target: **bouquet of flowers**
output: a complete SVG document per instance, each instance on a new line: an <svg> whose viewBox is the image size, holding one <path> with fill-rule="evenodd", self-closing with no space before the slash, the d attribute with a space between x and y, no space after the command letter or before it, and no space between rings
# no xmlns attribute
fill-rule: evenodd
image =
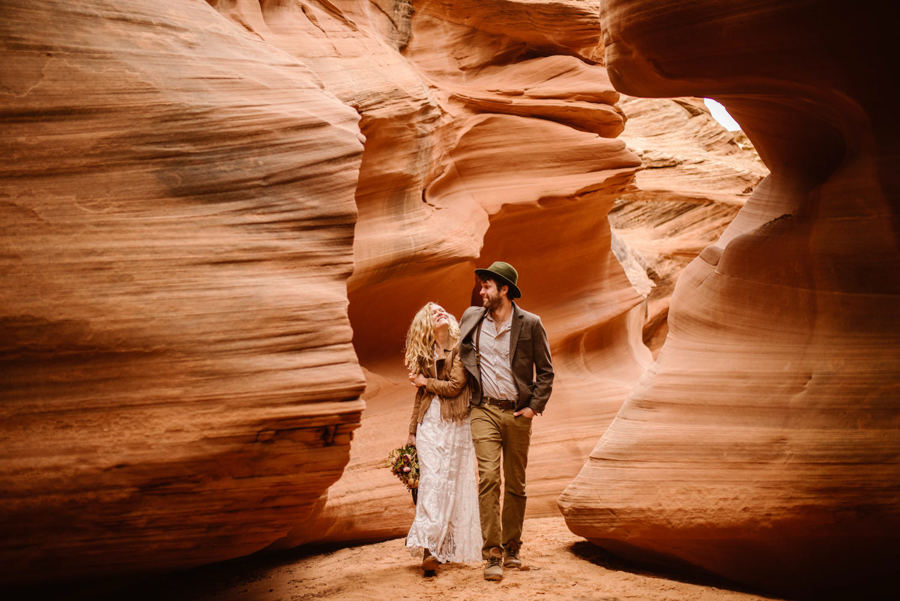
<svg viewBox="0 0 900 601"><path fill-rule="evenodd" d="M407 445L391 451L388 457L387 465L395 476L411 491L415 503L419 479L419 465L416 447L413 445Z"/></svg>

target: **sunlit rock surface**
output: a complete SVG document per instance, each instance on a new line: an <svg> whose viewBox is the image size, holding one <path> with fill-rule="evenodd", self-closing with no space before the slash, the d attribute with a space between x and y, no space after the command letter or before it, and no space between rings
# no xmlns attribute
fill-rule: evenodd
<svg viewBox="0 0 900 601"><path fill-rule="evenodd" d="M328 491L328 500L314 527L301 524L277 546L289 546L312 541L370 540L406 534L413 516L409 495L382 465L390 450L405 443L413 393L402 366L402 343L410 320L421 304L434 299L459 317L471 301L474 268L502 258L517 266L524 295L522 306L541 315L550 335L558 372L551 406L535 428L529 471L530 516L556 514L556 497L587 457L598 430L606 427L650 356L641 343L641 300L610 250L610 233L606 215L619 192L631 182L640 162L617 138L625 123L604 67L593 62L600 36L597 5L583 2L414 3L405 40L383 58L347 56L346 61L364 64L372 81L397 81L396 69L415 77L415 85L386 87L364 107L347 91L338 94L359 109L366 144L356 197L359 211L354 248L356 265L348 284L355 347L367 372L366 410L343 477ZM360 12L352 16L360 31L376 31ZM303 52L302 48L283 46L288 52ZM351 3L341 5L349 16Z"/></svg>
<svg viewBox="0 0 900 601"><path fill-rule="evenodd" d="M634 186L623 192L617 200L609 216L614 236L614 250L635 286L647 299L647 317L644 327L643 340L656 354L665 340L669 303L678 275L702 250L716 241L746 201L759 182L768 172L742 131L729 132L714 120L701 100L688 98L666 99L623 97L618 104L628 117L625 130L620 137L642 159L642 170L637 174Z"/></svg>
<svg viewBox="0 0 900 601"><path fill-rule="evenodd" d="M345 282L352 269L354 197L363 150L356 112L323 88L318 77L302 63L227 20L205 3L156 1L3 2L0 14L0 343L0 582L7 583L188 566L253 553L305 519L347 462L351 432L359 425L364 381L351 342Z"/></svg>
<svg viewBox="0 0 900 601"><path fill-rule="evenodd" d="M659 275L648 305L659 316L677 265L647 249L664 231L678 231L681 257L700 250L699 240L721 226L741 175L707 166L710 185L693 190L676 166L661 182L639 166L665 145L654 137L672 126L629 98L620 102L601 60L599 2L413 2L402 0L307 2L46 2L5 2L0 9L3 66L0 70L0 200L4 286L0 296L3 453L0 457L0 529L4 582L183 567L311 541L369 540L404 534L413 517L409 496L381 464L389 450L404 443L413 393L401 366L403 336L414 311L432 299L459 316L470 301L474 268L504 258L519 268L523 307L541 315L550 335L557 373L551 404L535 426L529 465L529 516L556 514L556 497L577 472L652 357L641 341L646 306L614 256L607 213L616 206L620 239ZM663 215L652 232L632 232L644 188L679 199L714 199L713 225L667 226ZM719 129L687 122L678 128L715 154L730 144ZM702 159L681 148L683 164Z"/></svg>
<svg viewBox="0 0 900 601"><path fill-rule="evenodd" d="M625 93L644 96L708 96L721 100L741 125L771 171L717 243L704 250L679 278L669 317L669 336L660 354L597 445L584 469L559 500L571 530L626 556L672 564L689 564L740 582L807 597L897 598L894 558L900 537L900 313L900 262L898 258L898 123L895 112L896 83L884 74L896 71L897 47L887 45L896 16L886 3L846 12L835 4L783 2L759 10L759 2L675 3L607 1L603 10L606 50L613 81Z"/></svg>
<svg viewBox="0 0 900 601"><path fill-rule="evenodd" d="M355 346L367 371L366 412L353 444L351 460L341 479L329 490L327 503L313 526L303 524L276 545L286 547L310 541L357 541L404 535L414 512L407 493L382 465L389 450L404 443L413 392L400 363L404 333L414 312L428 300L437 300L458 316L469 303L473 268L503 257L517 265L525 295L521 305L542 315L551 339L558 374L551 407L536 425L529 465L529 516L555 515L558 492L573 478L651 357L640 338L645 306L613 255L606 215L614 201L647 199L632 184L637 161L617 139L626 123L605 69L591 61L598 53L599 20L596 12L584 13L584 4L509 3L502 6L532 13L527 19L538 20L540 11L561 11L556 23L558 44L551 48L522 43L522 29L510 25L504 33L484 25L470 26L455 18L469 7L416 3L402 49L405 73L418 73L423 87L405 93L429 100L424 106L402 101L404 90L389 88L381 100L361 108L366 147L357 198L360 211L355 243L356 268L349 284ZM665 199L704 198L703 194L743 176L735 166L707 166L714 151L724 156L736 151L753 165L741 190L728 189L713 197L735 212L743 189L759 180L760 162L730 143L733 137L707 117L675 128L648 109L635 108L644 123L634 136L660 137L672 128L668 146L716 183L690 190L690 181L667 189ZM713 219L714 224L685 226L679 258L700 252L699 230L711 240L725 227L725 218L707 211L694 219ZM581 46L584 19L593 20L594 47ZM670 293L660 283L655 292L662 303ZM672 279L680 264L658 271ZM372 73L370 77L386 81L395 75ZM633 247L652 236L630 238ZM674 180L680 172L676 165L667 175ZM372 30L359 20L359 30Z"/></svg>
<svg viewBox="0 0 900 601"><path fill-rule="evenodd" d="M10 2L3 6L2 142L3 269L9 284L2 293L4 453L0 462L4 582L184 567L308 541L366 539L403 533L410 523L408 496L379 464L391 448L404 442L412 391L401 372L401 346L407 322L422 303L436 299L458 315L469 303L474 267L501 257L517 264L526 294L523 306L541 313L552 335L559 371L553 410L535 436L531 481L534 512L555 513L555 497L573 476L650 357L640 342L640 299L612 254L606 214L640 163L617 139L625 124L604 68L592 62L599 36L596 4L511 2L491 7L458 4L214 2L95 3ZM365 367L367 409L345 477L322 497L347 461L351 433L360 422L364 381L357 357ZM480 14L477 25L459 20L462 10Z"/></svg>

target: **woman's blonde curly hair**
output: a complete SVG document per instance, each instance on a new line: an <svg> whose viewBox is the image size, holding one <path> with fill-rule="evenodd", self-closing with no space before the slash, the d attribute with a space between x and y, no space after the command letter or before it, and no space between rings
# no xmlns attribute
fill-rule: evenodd
<svg viewBox="0 0 900 601"><path fill-rule="evenodd" d="M414 315L406 337L404 362L408 370L415 373L423 372L434 361L434 349L436 342L434 331L433 313L436 308L447 312L442 306L429 302ZM458 341L460 332L458 323L455 317L448 312L450 346L455 346Z"/></svg>

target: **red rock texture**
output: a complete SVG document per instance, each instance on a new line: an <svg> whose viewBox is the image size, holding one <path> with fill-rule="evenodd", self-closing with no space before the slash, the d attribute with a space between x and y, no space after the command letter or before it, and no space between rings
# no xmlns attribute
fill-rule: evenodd
<svg viewBox="0 0 900 601"><path fill-rule="evenodd" d="M399 360L405 330L414 312L428 300L437 300L458 316L469 303L473 268L503 256L518 267L526 294L522 305L541 314L550 333L558 373L551 406L535 428L529 467L529 517L557 515L556 499L587 457L598 432L605 429L650 357L640 340L644 307L611 252L606 214L616 199L638 197L641 191L630 185L637 163L614 138L623 131L623 114L604 68L592 62L598 48L577 45L586 18L599 36L597 12L585 13L583 3L502 5L520 11L557 11L558 39L564 41L537 57L538 47L510 37L521 33L510 26L503 32L461 22L455 15L470 10L461 3L452 11L444 5L416 3L402 51L407 67L420 77L431 105L400 101L397 90L361 109L366 147L357 195L360 213L355 244L356 267L349 283L354 343L367 374L366 409L343 477L328 491L328 500L315 525L301 524L276 545L286 547L310 541L361 541L404 535L412 519L412 505L397 481L381 466L388 450L403 443L413 394ZM697 172L704 172L710 189L745 176L754 184L763 170L755 158L739 164L732 137L706 117L676 130L667 147ZM681 229L682 237L694 239L701 228L711 242L742 201L732 181L718 195L687 182L665 196L671 202L710 197L717 207L731 201L726 211L700 213L710 224ZM651 116L635 135L659 136L673 125ZM695 256L703 245L681 241L680 256ZM656 297L663 303L671 292L660 284ZM715 154L735 158L703 166ZM672 278L683 263L659 271ZM752 173L737 173L748 165Z"/></svg>
<svg viewBox="0 0 900 601"><path fill-rule="evenodd" d="M780 2L715 2L665 3L609 0L603 10L606 53L612 79L619 90L638 96L707 96L719 99L740 123L771 171L717 243L704 250L679 278L669 315L669 335L656 363L648 370L559 502L571 529L600 545L631 557L693 565L744 583L804 596L897 597L893 558L900 538L900 370L900 257L898 253L898 122L894 113L896 84L884 75L897 69L897 48L887 46L897 14L884 3L849 12L836 3Z"/></svg>
<svg viewBox="0 0 900 601"><path fill-rule="evenodd" d="M642 159L642 170L638 172L633 186L620 195L609 215L613 231L613 249L637 289L646 296L647 317L644 325L643 340L656 356L666 336L669 304L678 275L703 249L713 244L743 206L758 183L768 172L743 132L730 132L715 123L701 99L638 98L623 96L618 104L628 117L625 130L619 137Z"/></svg>
<svg viewBox="0 0 900 601"><path fill-rule="evenodd" d="M300 525L277 545L288 546L311 541L372 540L405 534L412 519L410 497L382 465L389 450L405 442L412 394L400 361L405 330L416 309L431 299L458 315L469 305L475 267L503 257L518 268L524 293L521 306L540 314L550 332L559 371L552 407L536 430L531 458L530 515L556 515L555 499L587 456L597 432L609 422L650 355L640 343L640 300L611 251L607 211L634 175L640 161L616 138L625 123L604 68L590 60L600 37L597 11L580 2L512 2L498 3L415 3L401 59L419 83L404 90L386 90L378 102L359 108L366 145L356 197L359 211L354 250L357 265L348 283L354 343L367 375L366 409L344 476L329 490L327 502L314 527ZM391 80L387 59L366 58L368 70L385 70L381 78ZM512 24L534 22L533 30Z"/></svg>
<svg viewBox="0 0 900 601"><path fill-rule="evenodd" d="M556 515L556 503L651 358L641 341L644 305L612 252L607 212L639 215L640 190L633 185L641 160L615 137L628 134L619 98L602 66L598 2L414 2L395 0L148 2L41 2L5 2L0 9L0 145L0 221L2 411L0 470L0 578L4 583L183 567L311 541L369 540L404 534L412 518L409 497L381 464L390 449L404 442L413 392L400 366L403 335L416 308L433 299L459 316L470 300L473 268L503 257L519 268L525 308L540 313L550 334L558 375L548 410L535 427L529 470L529 516ZM675 271L622 218L620 236L669 279ZM723 226L718 208L709 224L682 228L684 255L700 250L695 238ZM665 193L679 199L714 196L683 181ZM687 136L716 138L722 130L688 125ZM633 140L667 126L651 117ZM700 150L684 155L702 172ZM666 185L648 176L648 189L659 193ZM649 163L655 143L636 149ZM656 302L668 295L660 279Z"/></svg>
<svg viewBox="0 0 900 601"><path fill-rule="evenodd" d="M309 68L224 19L203 2L96 2L4 2L0 8L0 273L0 440L0 581L5 583L188 566L248 554L263 547L306 516L346 464L352 430L358 427L364 381L352 347L345 283L353 267L354 193L363 150L356 113L324 89Z"/></svg>
<svg viewBox="0 0 900 601"><path fill-rule="evenodd" d="M553 333L561 371L556 416L539 435L535 507L554 512L554 499L586 456L598 425L608 422L640 370L639 324L630 313L640 300L610 251L606 212L640 163L615 137L624 127L605 70L589 60L599 38L597 11L582 3L503 3L499 12L476 3L383 3L139 2L125 5L99 0L85 3L8 2L3 5L2 140L3 288L0 305L4 451L0 463L3 583L191 566L310 540L372 538L405 530L409 521L402 513L383 520L385 501L408 512L408 499L377 463L404 438L411 390L397 373L406 321L426 300L439 300L458 315L468 303L474 266L503 255L520 269L528 308L541 312ZM360 482L357 458L325 504L323 494L346 464L351 433L361 422L363 380L357 357L368 367L366 429L353 450L371 468ZM579 458L560 467L552 447L562 442ZM592 411L565 402L567 387L576 400L591 390ZM476 23L460 22L461 10L479 15Z"/></svg>

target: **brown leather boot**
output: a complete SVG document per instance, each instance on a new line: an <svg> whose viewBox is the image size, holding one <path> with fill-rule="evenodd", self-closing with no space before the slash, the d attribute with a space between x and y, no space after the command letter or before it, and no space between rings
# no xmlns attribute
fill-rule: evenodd
<svg viewBox="0 0 900 601"><path fill-rule="evenodd" d="M503 568L521 569L524 565L519 557L518 549L510 549L505 552L504 555Z"/></svg>
<svg viewBox="0 0 900 601"><path fill-rule="evenodd" d="M490 548L489 555L485 563L484 572L484 579L490 581L497 581L502 580L503 576L502 558L502 551L498 548Z"/></svg>

